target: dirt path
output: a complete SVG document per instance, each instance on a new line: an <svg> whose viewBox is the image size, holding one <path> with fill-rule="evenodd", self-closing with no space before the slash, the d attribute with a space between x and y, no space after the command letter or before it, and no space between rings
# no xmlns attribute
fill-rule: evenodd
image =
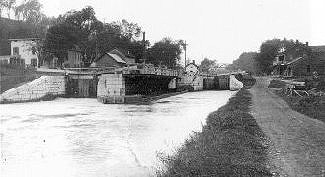
<svg viewBox="0 0 325 177"><path fill-rule="evenodd" d="M267 87L269 83L269 78L257 78L256 84L250 91L253 96L252 114L264 132L271 139L271 145L269 155L271 170L282 176L318 176L325 177L325 123L299 113L291 109L286 103L286 102L276 95L269 89Z"/></svg>

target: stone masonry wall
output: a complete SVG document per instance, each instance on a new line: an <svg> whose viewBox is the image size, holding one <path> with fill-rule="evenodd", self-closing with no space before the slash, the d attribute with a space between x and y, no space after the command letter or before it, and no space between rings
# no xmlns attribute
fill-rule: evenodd
<svg viewBox="0 0 325 177"><path fill-rule="evenodd" d="M97 97L99 101L106 103L124 103L125 89L125 81L122 74L104 74L100 76L99 77L99 78L97 90Z"/></svg>
<svg viewBox="0 0 325 177"><path fill-rule="evenodd" d="M0 103L22 102L30 101L39 100L49 95L54 96L64 95L66 91L66 85L65 76L41 76L41 77L23 85L19 87L10 89L0 95Z"/></svg>
<svg viewBox="0 0 325 177"><path fill-rule="evenodd" d="M230 75L230 79L229 84L230 90L234 91L232 90L238 90L242 88L243 88L243 83L239 81L235 78L235 75Z"/></svg>

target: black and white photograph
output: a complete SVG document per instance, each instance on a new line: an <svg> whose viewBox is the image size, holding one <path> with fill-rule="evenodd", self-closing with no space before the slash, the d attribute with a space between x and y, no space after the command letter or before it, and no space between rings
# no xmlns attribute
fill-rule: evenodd
<svg viewBox="0 0 325 177"><path fill-rule="evenodd" d="M0 0L0 177L325 177L325 0L319 0L23 0Z"/></svg>

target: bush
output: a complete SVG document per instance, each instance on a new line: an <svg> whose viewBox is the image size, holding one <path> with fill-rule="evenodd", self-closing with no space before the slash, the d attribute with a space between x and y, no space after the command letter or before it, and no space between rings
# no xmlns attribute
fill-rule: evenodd
<svg viewBox="0 0 325 177"><path fill-rule="evenodd" d="M278 80L272 80L269 85L268 88L284 88L286 84L284 81Z"/></svg>
<svg viewBox="0 0 325 177"><path fill-rule="evenodd" d="M312 118L320 120L325 122L325 96L313 95L301 97L295 96L289 96L287 95L282 92L277 92L277 94L281 96L288 104L293 110L295 110Z"/></svg>
<svg viewBox="0 0 325 177"><path fill-rule="evenodd" d="M236 73L235 78L243 83L245 89L246 88L251 88L255 83L256 81L257 80L250 75L248 74L243 75L241 74L237 74Z"/></svg>

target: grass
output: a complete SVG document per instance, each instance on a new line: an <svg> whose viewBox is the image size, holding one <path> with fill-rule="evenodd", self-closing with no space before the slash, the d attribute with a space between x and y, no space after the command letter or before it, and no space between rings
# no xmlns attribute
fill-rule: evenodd
<svg viewBox="0 0 325 177"><path fill-rule="evenodd" d="M298 112L306 115L312 118L320 120L324 122L325 122L325 96L306 96L302 97L296 96L289 96L283 93L285 92L281 91L277 91L276 93L284 99L292 109Z"/></svg>
<svg viewBox="0 0 325 177"><path fill-rule="evenodd" d="M286 83L280 80L272 80L270 83L269 88L282 88L282 90L280 90L276 91L276 94L283 98L288 104L291 108L291 109L315 119L321 120L321 121L325 122L325 96L313 95L300 97L296 95L290 95L290 96L284 93L284 88L286 84ZM301 81L305 81L306 83L307 90L312 88L316 88L316 90L320 91L324 91L325 89L325 81L323 77L321 77L317 80L302 78L295 79Z"/></svg>
<svg viewBox="0 0 325 177"><path fill-rule="evenodd" d="M242 88L235 96L230 99L226 105L211 113L207 119L207 124L203 127L202 132L194 133L176 153L170 156L166 155L160 155L160 159L165 166L157 172L157 176L163 177L176 176L272 176L267 166L266 155L267 157L268 140L263 133L253 117L249 112L251 103L251 95L248 90Z"/></svg>
<svg viewBox="0 0 325 177"><path fill-rule="evenodd" d="M278 80L272 80L269 85L268 87L271 88L284 88L286 84L284 81Z"/></svg>
<svg viewBox="0 0 325 177"><path fill-rule="evenodd" d="M0 65L0 93L1 93L12 88L18 87L19 86L23 84L31 81L39 77L40 77L40 75L36 73L35 69L26 69L28 68L12 65Z"/></svg>

